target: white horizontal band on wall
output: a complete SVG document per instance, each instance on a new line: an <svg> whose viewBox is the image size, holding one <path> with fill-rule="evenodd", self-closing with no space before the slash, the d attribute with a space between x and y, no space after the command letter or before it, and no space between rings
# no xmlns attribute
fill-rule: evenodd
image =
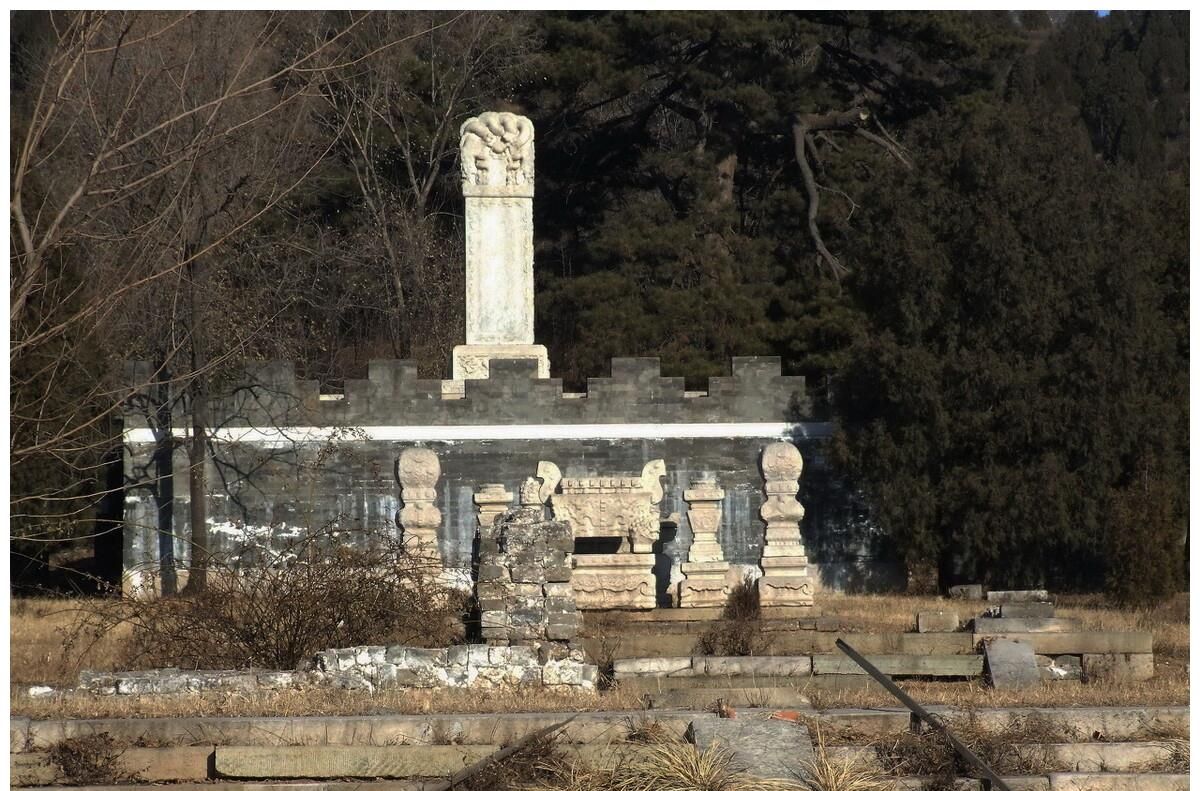
<svg viewBox="0 0 1200 791"><path fill-rule="evenodd" d="M762 423L732 423L606 424L394 426L324 427L302 426L271 428L237 427L215 429L209 434L214 441L274 445L308 442L321 442L337 439L352 441L359 439L404 442L452 442L482 440L637 440L715 438L820 438L829 436L831 427L826 423ZM125 442L132 444L147 444L156 441L152 428L126 429ZM188 427L173 428L173 437L186 439L190 434Z"/></svg>

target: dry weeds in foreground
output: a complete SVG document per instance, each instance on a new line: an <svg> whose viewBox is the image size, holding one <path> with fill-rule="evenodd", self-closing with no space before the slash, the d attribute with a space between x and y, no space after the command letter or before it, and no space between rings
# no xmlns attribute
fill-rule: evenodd
<svg viewBox="0 0 1200 791"><path fill-rule="evenodd" d="M642 707L638 696L616 690L596 697L500 695L447 690L382 692L372 696L330 691L260 695L251 700L241 696L184 696L143 701L110 699L32 700L15 690L10 696L13 714L38 717L279 715L328 714L600 710L632 710ZM1023 691L999 692L977 682L903 682L901 686L923 704L983 707L1010 706L1101 706L1186 705L1189 701L1189 632L1187 595L1149 610L1122 610L1104 606L1099 596L1059 597L1059 615L1081 618L1088 628L1112 631L1152 631L1155 640L1156 678L1146 682L1095 684L1054 682ZM120 631L109 633L91 648L65 646L65 631L74 625L81 601L66 599L14 599L10 605L10 681L15 685L46 684L59 687L74 687L81 669L118 670L124 643ZM916 611L923 609L955 609L964 620L984 610L985 603L953 601L933 597L828 595L821 600L822 614L837 617L858 631L903 631L912 630ZM899 705L883 689L875 687L853 690L807 690L807 694L816 708Z"/></svg>

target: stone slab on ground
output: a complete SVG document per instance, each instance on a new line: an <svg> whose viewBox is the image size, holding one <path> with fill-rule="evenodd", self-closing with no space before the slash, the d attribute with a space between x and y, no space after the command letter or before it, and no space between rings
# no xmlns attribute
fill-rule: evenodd
<svg viewBox="0 0 1200 791"><path fill-rule="evenodd" d="M1000 604L1000 617L1005 618L1053 618L1055 614L1055 605L1051 602L1009 602Z"/></svg>
<svg viewBox="0 0 1200 791"><path fill-rule="evenodd" d="M959 618L957 612L945 610L932 610L928 611L918 611L917 616L917 629L918 633L956 632L959 628Z"/></svg>
<svg viewBox="0 0 1200 791"><path fill-rule="evenodd" d="M1113 654L1120 653L1153 654L1153 634L1145 632L1002 632L987 635L989 638L1014 639L1031 643L1035 653L1049 655L1072 654Z"/></svg>
<svg viewBox="0 0 1200 791"><path fill-rule="evenodd" d="M1048 776L1050 791L1187 791L1189 787L1189 776L1185 774L1145 773L1053 773Z"/></svg>
<svg viewBox="0 0 1200 791"><path fill-rule="evenodd" d="M1047 590L1033 590L989 591L987 594L987 601L1003 603L1010 602L1048 602L1052 600Z"/></svg>
<svg viewBox="0 0 1200 791"><path fill-rule="evenodd" d="M1098 654L1084 653L1082 657L1082 670L1083 678L1088 681L1138 681L1150 679L1154 674L1154 662L1152 654L1130 654L1126 653Z"/></svg>
<svg viewBox="0 0 1200 791"><path fill-rule="evenodd" d="M500 749L497 745L421 745L416 746L363 747L355 746L257 747L216 747L214 765L218 777L250 779L327 778L379 778L446 777Z"/></svg>
<svg viewBox="0 0 1200 791"><path fill-rule="evenodd" d="M743 689L793 689L803 693L808 690L850 690L870 688L877 683L865 675L832 675L800 677L796 676L713 676L673 677L634 677L620 680L620 685L623 690L645 695L680 690Z"/></svg>
<svg viewBox="0 0 1200 791"><path fill-rule="evenodd" d="M1040 633L1051 632L1056 633L1079 632L1083 630L1082 620L1075 618L1068 618L1050 617L1042 618L1008 617L990 618L983 617L974 619L974 630L976 634L1003 633Z"/></svg>
<svg viewBox="0 0 1200 791"><path fill-rule="evenodd" d="M751 774L758 777L792 779L804 764L814 758L814 751L807 727L795 723L779 720L763 720L746 718L728 719L711 718L693 722L688 734L688 739L700 749L706 749L714 743L732 750L734 762Z"/></svg>
<svg viewBox="0 0 1200 791"><path fill-rule="evenodd" d="M692 675L694 671L693 664L693 656L650 657L634 658L616 660L613 665L614 674L616 678L623 678L629 676L655 676Z"/></svg>
<svg viewBox="0 0 1200 791"><path fill-rule="evenodd" d="M712 687L708 688L688 688L668 689L661 692L647 694L646 698L651 709L690 709L698 711L710 710L718 699L737 709L767 708L782 709L807 709L811 705L809 700L799 689L787 687Z"/></svg>
<svg viewBox="0 0 1200 791"><path fill-rule="evenodd" d="M940 655L926 656L904 655L868 655L863 657L886 675L897 676L971 677L981 675L983 668L983 658L978 655ZM865 675L866 671L846 655L839 654L817 654L813 656L813 674Z"/></svg>
<svg viewBox="0 0 1200 791"><path fill-rule="evenodd" d="M984 654L992 686L1001 690L1015 689L1039 685L1041 678L1032 644L1024 640L994 639L984 642Z"/></svg>

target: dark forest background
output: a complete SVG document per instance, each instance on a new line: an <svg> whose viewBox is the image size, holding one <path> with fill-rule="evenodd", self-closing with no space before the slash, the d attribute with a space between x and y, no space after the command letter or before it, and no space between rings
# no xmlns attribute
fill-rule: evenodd
<svg viewBox="0 0 1200 791"><path fill-rule="evenodd" d="M486 108L526 113L537 126L536 268L538 337L569 389L606 373L610 356L660 356L664 373L698 383L725 371L731 355L779 354L788 373L806 375L820 414L840 427L832 453L908 566L914 586L979 580L994 586L1107 591L1120 602L1148 601L1187 587L1189 38L1187 13L635 12L571 13L16 13L12 16L10 330L13 573L37 576L77 537L99 532L112 558L114 525L96 521L98 503L120 483L111 474L128 358L154 362L154 415L181 401L192 416L190 487L204 487L204 406L243 358L289 357L332 393L376 357L415 358L426 377L448 376L450 347L462 340L462 225L457 153L459 123Z"/></svg>

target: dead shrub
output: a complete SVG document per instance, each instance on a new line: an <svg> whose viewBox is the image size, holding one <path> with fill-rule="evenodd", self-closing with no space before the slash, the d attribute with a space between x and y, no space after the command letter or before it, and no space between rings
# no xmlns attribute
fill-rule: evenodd
<svg viewBox="0 0 1200 791"><path fill-rule="evenodd" d="M140 595L94 600L84 611L72 640L95 639L122 623L131 626L124 659L128 667L170 666L193 669L253 668L293 669L323 649L368 644L447 645L460 634L463 596L437 582L441 564L385 532L341 529L335 524L295 537L277 529L225 555L213 554L203 591L167 598ZM144 582L148 592L154 580Z"/></svg>
<svg viewBox="0 0 1200 791"><path fill-rule="evenodd" d="M105 732L65 739L52 745L49 751L49 758L60 770L65 785L108 785L138 781L137 772L125 771L120 760L125 750L118 747L112 736Z"/></svg>
<svg viewBox="0 0 1200 791"><path fill-rule="evenodd" d="M947 724L951 731L998 775L1034 775L1061 770L1046 745L1062 741L1069 736L1061 728L1039 716L1014 717L1000 729L990 729L982 726L971 711ZM942 732L932 730L922 733L903 732L878 740L873 744L882 765L894 774L924 775L951 781L957 776L975 777L978 771L959 755Z"/></svg>
<svg viewBox="0 0 1200 791"><path fill-rule="evenodd" d="M747 578L732 589L719 620L714 622L697 640L696 649L699 654L729 656L747 656L762 654L769 645L769 638L762 628L760 604L756 582Z"/></svg>
<svg viewBox="0 0 1200 791"><path fill-rule="evenodd" d="M512 791L532 787L539 787L559 776L565 768L565 763L556 750L557 740L553 735L529 741L511 754L490 764L481 771L454 786L462 791Z"/></svg>

